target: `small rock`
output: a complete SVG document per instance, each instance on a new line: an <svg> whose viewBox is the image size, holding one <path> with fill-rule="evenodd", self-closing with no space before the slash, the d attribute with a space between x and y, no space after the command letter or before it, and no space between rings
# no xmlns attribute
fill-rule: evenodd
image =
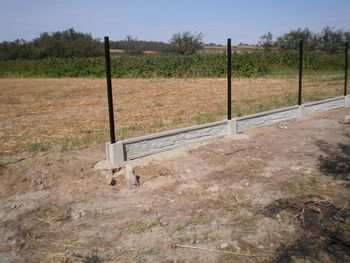
<svg viewBox="0 0 350 263"><path fill-rule="evenodd" d="M84 211L80 211L74 210L76 211L72 211L71 214L71 219L76 220L84 216L85 216L85 212Z"/></svg>
<svg viewBox="0 0 350 263"><path fill-rule="evenodd" d="M106 182L109 186L110 185L114 186L116 183L115 177L112 171L104 171L101 173L105 176L106 180Z"/></svg>
<svg viewBox="0 0 350 263"><path fill-rule="evenodd" d="M240 252L241 250L240 246L234 246L234 247L236 251L236 252Z"/></svg>
<svg viewBox="0 0 350 263"><path fill-rule="evenodd" d="M333 216L334 219L343 223L345 222L344 216L343 218L341 215L336 214L334 215Z"/></svg>
<svg viewBox="0 0 350 263"><path fill-rule="evenodd" d="M350 124L350 115L347 115L343 117L344 118L340 120L339 123L346 124Z"/></svg>
<svg viewBox="0 0 350 263"><path fill-rule="evenodd" d="M132 165L128 163L125 167L125 179L127 183L129 189L140 185L139 178L139 177L135 175L134 170Z"/></svg>
<svg viewBox="0 0 350 263"><path fill-rule="evenodd" d="M21 206L23 204L13 204L11 207L11 209L15 209Z"/></svg>
<svg viewBox="0 0 350 263"><path fill-rule="evenodd" d="M120 170L121 172L121 167L116 167L118 168L113 168L112 171L113 174L118 173Z"/></svg>
<svg viewBox="0 0 350 263"><path fill-rule="evenodd" d="M306 175L307 174L311 174L312 173L312 169L311 168L307 168L309 169L305 170Z"/></svg>
<svg viewBox="0 0 350 263"><path fill-rule="evenodd" d="M278 128L281 129L288 129L288 127L286 126L279 125Z"/></svg>
<svg viewBox="0 0 350 263"><path fill-rule="evenodd" d="M241 250L240 246L239 246L237 241L236 240L232 242L231 243L236 252L240 252Z"/></svg>
<svg viewBox="0 0 350 263"><path fill-rule="evenodd" d="M201 242L199 240L193 239L192 238L191 243L195 245L195 244L199 244Z"/></svg>
<svg viewBox="0 0 350 263"><path fill-rule="evenodd" d="M229 243L225 242L226 243L222 243L220 246L221 249L225 249L229 247Z"/></svg>
<svg viewBox="0 0 350 263"><path fill-rule="evenodd" d="M219 190L219 186L215 185L210 187L209 188L208 186L207 191L212 192L217 192Z"/></svg>
<svg viewBox="0 0 350 263"><path fill-rule="evenodd" d="M290 169L294 171L297 171L301 169L303 167L299 166L291 166Z"/></svg>
<svg viewBox="0 0 350 263"><path fill-rule="evenodd" d="M12 240L10 243L10 246L14 246L17 245L17 241L16 240Z"/></svg>

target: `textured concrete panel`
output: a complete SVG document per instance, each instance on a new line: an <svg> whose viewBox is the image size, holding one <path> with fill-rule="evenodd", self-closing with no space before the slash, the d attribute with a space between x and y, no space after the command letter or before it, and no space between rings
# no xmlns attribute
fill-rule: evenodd
<svg viewBox="0 0 350 263"><path fill-rule="evenodd" d="M344 103L345 100L343 96L342 97L334 98L320 101L304 104L304 114L307 115L319 112L340 108L345 106Z"/></svg>
<svg viewBox="0 0 350 263"><path fill-rule="evenodd" d="M180 146L203 140L220 137L227 135L228 129L228 124L227 120L223 121L197 126L181 129L169 131L149 136L141 137L123 141L123 144L125 148L126 159L132 159L147 155L154 153L172 149Z"/></svg>
<svg viewBox="0 0 350 263"><path fill-rule="evenodd" d="M115 165L119 165L123 161L140 157L155 153L172 149L184 145L208 139L220 137L249 129L254 127L286 121L314 113L330 110L346 106L350 103L350 96L342 97L334 98L316 102L284 108L256 114L241 117L233 119L175 130L165 132L148 136L141 137L118 142L114 144L107 144L106 154L108 163Z"/></svg>
<svg viewBox="0 0 350 263"><path fill-rule="evenodd" d="M237 118L237 128L238 132L241 132L250 128L258 126L267 125L275 123L289 120L297 118L299 113L298 106L293 106L291 107L285 108L269 111L251 115L241 117Z"/></svg>

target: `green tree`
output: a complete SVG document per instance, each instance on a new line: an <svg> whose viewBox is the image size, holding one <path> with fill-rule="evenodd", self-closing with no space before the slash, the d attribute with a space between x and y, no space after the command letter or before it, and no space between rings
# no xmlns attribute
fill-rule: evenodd
<svg viewBox="0 0 350 263"><path fill-rule="evenodd" d="M319 35L319 48L325 51L333 53L342 48L344 44L344 42L348 41L348 36L349 32L345 32L342 30L335 30L335 28L334 27L326 26L326 27L322 29L321 33Z"/></svg>
<svg viewBox="0 0 350 263"><path fill-rule="evenodd" d="M304 41L304 47L308 49L315 49L317 46L319 41L318 40L318 36L307 28L302 29L301 28L294 30L289 31L291 32L286 33L276 39L275 45L279 48L288 49L297 49L299 46L300 39Z"/></svg>
<svg viewBox="0 0 350 263"><path fill-rule="evenodd" d="M269 32L260 37L259 45L264 47L265 49L269 49L274 46L273 36L271 32Z"/></svg>
<svg viewBox="0 0 350 263"><path fill-rule="evenodd" d="M176 33L173 34L171 39L170 40L171 50L176 53L184 55L189 55L194 54L198 51L204 48L203 35L202 33L196 34L186 31L188 32Z"/></svg>
<svg viewBox="0 0 350 263"><path fill-rule="evenodd" d="M143 46L142 42L137 39L138 38L131 36L133 35L129 35L126 38L125 42L124 40L124 48L123 48L126 52L127 54L134 55L138 55L143 54L144 49Z"/></svg>
<svg viewBox="0 0 350 263"><path fill-rule="evenodd" d="M77 32L72 28L64 31L59 31L51 33L45 32L40 34L39 38L33 39L33 48L34 56L39 58L52 57L91 57L98 56L102 55L102 46L99 40L92 37L91 34L88 34Z"/></svg>
<svg viewBox="0 0 350 263"><path fill-rule="evenodd" d="M32 44L22 39L17 39L13 42L4 42L0 43L0 60L8 60L20 58L24 59L28 59L32 58Z"/></svg>

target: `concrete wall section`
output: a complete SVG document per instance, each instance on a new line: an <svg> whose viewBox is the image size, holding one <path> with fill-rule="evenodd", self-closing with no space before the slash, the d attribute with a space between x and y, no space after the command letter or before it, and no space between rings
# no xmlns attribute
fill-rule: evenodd
<svg viewBox="0 0 350 263"><path fill-rule="evenodd" d="M180 146L199 141L214 138L221 137L227 135L228 131L228 120L221 121L182 129L169 131L157 134L122 141L125 148L126 159L132 159L163 151L172 149Z"/></svg>
<svg viewBox="0 0 350 263"><path fill-rule="evenodd" d="M341 97L334 98L305 104L303 104L304 109L303 110L303 115L307 115L319 112L340 108L345 106L345 100L343 96Z"/></svg>
<svg viewBox="0 0 350 263"><path fill-rule="evenodd" d="M241 132L250 128L286 121L314 113L335 109L346 106L350 106L350 96L340 97L295 106L284 108L274 110L227 120L201 125L180 129L169 131L148 136L130 139L107 145L106 153L108 162L113 165L118 165L127 160L132 159L175 148L184 145L208 139L220 137L227 135Z"/></svg>
<svg viewBox="0 0 350 263"><path fill-rule="evenodd" d="M241 117L237 118L237 132L241 132L250 128L258 126L267 125L275 123L289 120L297 118L299 114L298 106L294 106L290 107L274 110L260 113Z"/></svg>

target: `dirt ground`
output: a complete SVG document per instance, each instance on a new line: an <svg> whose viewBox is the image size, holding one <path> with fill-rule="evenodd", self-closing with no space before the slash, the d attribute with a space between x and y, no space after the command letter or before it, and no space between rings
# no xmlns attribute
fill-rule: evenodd
<svg viewBox="0 0 350 263"><path fill-rule="evenodd" d="M25 151L31 152L46 148L57 147L64 149L78 148L77 146L88 146L92 142L106 142L108 137L108 119L105 80L101 79L68 79L0 79L0 156L6 156ZM118 139L130 138L167 130L221 120L226 118L226 101L227 79L206 79L113 79L113 87L115 116ZM297 95L298 83L296 78L287 77L281 78L266 77L253 79L243 78L233 80L233 116L244 115L297 104ZM337 96L342 94L343 86L343 76L338 74L305 77L304 84L304 102Z"/></svg>
<svg viewBox="0 0 350 263"><path fill-rule="evenodd" d="M350 114L350 109L341 109L267 127L255 128L241 134L208 141L130 161L141 181L141 186L134 189L127 189L123 177L118 177L116 185L108 185L104 176L93 168L96 163L104 158L104 144L95 144L87 149L61 151L54 149L32 154L24 153L5 157L0 168L0 262L78 262L82 263L115 262L331 262L350 262L350 182L350 125L338 123L344 116Z"/></svg>

